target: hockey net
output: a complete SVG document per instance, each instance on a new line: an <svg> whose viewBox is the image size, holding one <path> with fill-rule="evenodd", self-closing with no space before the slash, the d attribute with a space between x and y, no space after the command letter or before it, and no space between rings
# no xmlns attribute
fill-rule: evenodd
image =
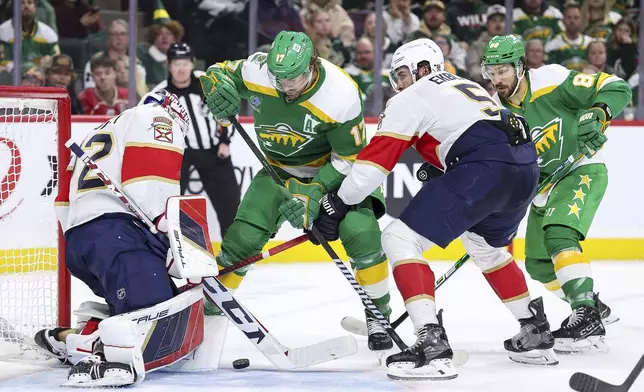
<svg viewBox="0 0 644 392"><path fill-rule="evenodd" d="M47 88L0 87L0 360L13 359L41 359L34 351L33 335L40 329L56 325L69 325L70 307L70 280L64 262L64 242L56 217L54 207L59 181L66 176L65 168L70 160L63 143L71 137L69 97L63 89Z"/></svg>

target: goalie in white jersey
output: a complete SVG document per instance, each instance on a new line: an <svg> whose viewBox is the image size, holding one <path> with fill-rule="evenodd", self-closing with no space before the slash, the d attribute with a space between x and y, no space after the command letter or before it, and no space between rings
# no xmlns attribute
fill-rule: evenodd
<svg viewBox="0 0 644 392"><path fill-rule="evenodd" d="M467 251L496 293L520 323L520 333L503 343L512 360L532 364L557 364L552 348L554 341L540 298L531 300L523 274L504 247L510 243L536 191L539 175L536 150L527 133L525 121L497 105L480 85L444 71L442 52L432 40L422 39L405 44L394 53L391 68L391 83L399 93L390 100L380 117L377 132L365 149L359 153L350 173L337 191L324 196L317 226L327 239L337 238L338 226L349 206L357 204L384 181L407 148L414 146L424 159L445 172L428 182L410 202L398 219L394 220L382 233L382 245L393 268L394 277L416 330L417 342L409 348L387 358L388 374L393 379L448 379L458 376L451 362L452 354L441 319L436 313L433 273L422 253L435 244L443 248L460 236Z"/></svg>
<svg viewBox="0 0 644 392"><path fill-rule="evenodd" d="M82 142L81 147L115 183L120 183L123 190L155 223L160 233L155 236L93 172L78 159L74 158L68 170L72 170L71 182L62 184L57 206L57 214L65 233L66 247L66 264L71 274L88 285L96 295L105 299L107 306L94 303L84 303L75 313L79 318L80 329L58 328L42 330L35 335L36 343L63 361L74 365L70 371L67 385L79 387L120 386L142 381L147 371L171 364L192 352L203 340L203 311L202 294L197 288L178 295L169 275L187 263L174 263L167 238L163 233L167 224L165 217L166 206L173 197L180 194L179 178L184 149L184 137L189 125L188 113L175 96L162 90L146 95L137 106L95 128Z"/></svg>

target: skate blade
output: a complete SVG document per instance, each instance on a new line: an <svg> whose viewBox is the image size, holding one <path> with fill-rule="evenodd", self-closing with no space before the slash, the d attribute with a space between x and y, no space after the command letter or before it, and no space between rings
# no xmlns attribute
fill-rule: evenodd
<svg viewBox="0 0 644 392"><path fill-rule="evenodd" d="M134 384L133 376L127 377L111 377L108 379L102 379L86 381L78 380L69 380L65 383L61 385L65 387L80 388L114 388L125 387Z"/></svg>
<svg viewBox="0 0 644 392"><path fill-rule="evenodd" d="M605 336L591 336L584 339L574 341L573 339L565 338L556 338L555 341L554 352L561 354L583 354L602 353L606 353L610 351L610 347L605 342Z"/></svg>
<svg viewBox="0 0 644 392"><path fill-rule="evenodd" d="M440 381L453 379L459 376L455 368L450 359L434 359L428 364L418 368L413 368L414 364L412 363L402 363L394 365L390 365L387 372L388 377L395 380L412 381Z"/></svg>
<svg viewBox="0 0 644 392"><path fill-rule="evenodd" d="M533 350L526 352L518 353L512 352L508 352L509 357L512 361L523 364L543 366L554 366L560 363L553 349L548 349L546 350Z"/></svg>
<svg viewBox="0 0 644 392"><path fill-rule="evenodd" d="M620 318L611 314L607 317L602 319L602 322L604 326L610 325L620 321Z"/></svg>

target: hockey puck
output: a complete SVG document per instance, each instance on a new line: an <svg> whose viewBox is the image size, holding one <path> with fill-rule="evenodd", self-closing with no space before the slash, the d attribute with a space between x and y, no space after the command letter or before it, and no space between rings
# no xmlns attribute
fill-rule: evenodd
<svg viewBox="0 0 644 392"><path fill-rule="evenodd" d="M250 363L248 359L244 358L242 358L234 361L233 361L232 365L234 369L243 369L249 367Z"/></svg>

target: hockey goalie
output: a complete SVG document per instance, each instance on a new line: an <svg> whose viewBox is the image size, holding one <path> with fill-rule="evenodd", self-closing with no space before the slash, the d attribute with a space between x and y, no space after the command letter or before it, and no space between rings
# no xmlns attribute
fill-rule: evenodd
<svg viewBox="0 0 644 392"><path fill-rule="evenodd" d="M58 218L63 228L66 242L66 264L71 274L82 281L98 296L104 298L107 305L86 301L76 312L79 324L76 329L58 327L39 331L35 337L37 345L72 366L66 385L77 387L114 387L140 383L145 377L146 372L174 364L186 357L196 358L204 337L203 295L199 286L180 294L170 277L193 278L218 275L216 264L203 262L209 258L191 257L188 249L171 250L166 232L181 220L188 220L187 225L193 228L194 242L204 244L202 251L210 250L205 213L205 199L198 197L179 197L179 177L184 148L184 136L189 126L189 115L176 96L163 90L145 95L138 105L111 119L90 132L79 147L116 182L120 182L124 192L156 225L156 235L132 213L93 171L79 159L73 159L68 170L72 171L70 183L61 185L61 192L56 205ZM205 359L219 363L216 349L209 347L213 356Z"/></svg>

